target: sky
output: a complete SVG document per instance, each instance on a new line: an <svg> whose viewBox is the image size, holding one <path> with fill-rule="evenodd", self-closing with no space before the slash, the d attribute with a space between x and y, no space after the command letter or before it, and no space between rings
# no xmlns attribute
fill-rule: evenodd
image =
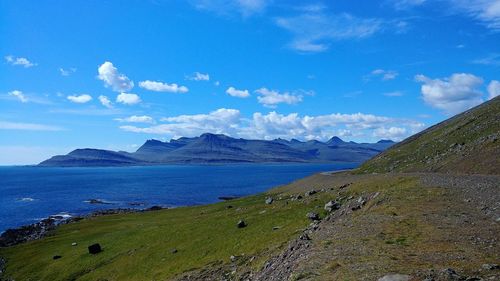
<svg viewBox="0 0 500 281"><path fill-rule="evenodd" d="M65 154L76 148L90 147L115 150L134 151L147 139L169 140L183 136L192 137L208 132L250 139L272 139L327 140L335 135L347 141L372 142L382 139L400 140L500 94L500 0L348 0L326 1L234 0L132 0L128 1L90 0L55 1L0 0L0 165L34 164L56 154Z"/></svg>

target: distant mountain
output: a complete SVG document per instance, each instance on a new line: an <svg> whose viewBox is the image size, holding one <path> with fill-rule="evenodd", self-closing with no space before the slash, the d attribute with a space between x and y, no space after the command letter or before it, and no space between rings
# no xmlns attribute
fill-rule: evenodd
<svg viewBox="0 0 500 281"><path fill-rule="evenodd" d="M322 142L314 140L304 142L294 139L290 140L278 139L269 141L265 140L257 140L237 139L225 135L205 133L198 137L190 138L183 137L166 142L155 140L147 140L136 152L132 153L93 149L77 149L66 155L58 155L40 163L39 166L117 166L140 165L175 164L190 163L261 163L284 162L308 163L345 162L359 163L376 155L394 144L394 142L385 140L374 143L365 143L345 142L336 136L326 142Z"/></svg>
<svg viewBox="0 0 500 281"><path fill-rule="evenodd" d="M500 169L500 96L433 126L401 142L363 164L358 171L363 173L408 172L435 172L481 174L500 174Z"/></svg>

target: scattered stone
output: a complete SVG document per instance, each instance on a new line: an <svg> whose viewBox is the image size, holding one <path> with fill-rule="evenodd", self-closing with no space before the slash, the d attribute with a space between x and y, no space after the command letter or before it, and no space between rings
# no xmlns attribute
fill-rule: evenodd
<svg viewBox="0 0 500 281"><path fill-rule="evenodd" d="M231 262L235 262L236 261L236 257L233 255L231 255L230 258Z"/></svg>
<svg viewBox="0 0 500 281"><path fill-rule="evenodd" d="M275 226L271 229L273 230L277 230L281 228L282 227L276 226Z"/></svg>
<svg viewBox="0 0 500 281"><path fill-rule="evenodd" d="M325 204L324 209L329 212L331 212L340 208L340 203L339 203L335 201L330 201Z"/></svg>
<svg viewBox="0 0 500 281"><path fill-rule="evenodd" d="M483 264L482 267L483 269L488 270L495 270L500 269L500 266L497 264Z"/></svg>
<svg viewBox="0 0 500 281"><path fill-rule="evenodd" d="M8 229L0 235L0 247L6 247L16 245L28 241L36 240L41 238L45 236L51 230L55 229L56 225L56 220L48 218L36 223L21 227L13 229Z"/></svg>
<svg viewBox="0 0 500 281"><path fill-rule="evenodd" d="M234 207L232 205L228 205L227 204L226 209L230 209Z"/></svg>
<svg viewBox="0 0 500 281"><path fill-rule="evenodd" d="M173 248L170 252L173 254L177 253L179 251L175 248Z"/></svg>
<svg viewBox="0 0 500 281"><path fill-rule="evenodd" d="M239 228L243 228L247 226L246 222L243 220L239 220L237 224L238 229Z"/></svg>
<svg viewBox="0 0 500 281"><path fill-rule="evenodd" d="M399 274L388 274L390 275L386 275L378 279L378 281L406 281L410 280L411 276L407 275Z"/></svg>
<svg viewBox="0 0 500 281"><path fill-rule="evenodd" d="M299 238L300 240L304 240L308 241L311 240L311 239L307 233L304 233L300 235Z"/></svg>
<svg viewBox="0 0 500 281"><path fill-rule="evenodd" d="M300 195L297 195L295 198L296 200L300 200L304 198Z"/></svg>
<svg viewBox="0 0 500 281"><path fill-rule="evenodd" d="M320 220L320 217L318 213L312 212L308 212L306 216L311 220L315 221Z"/></svg>
<svg viewBox="0 0 500 281"><path fill-rule="evenodd" d="M73 246L77 246L77 244L78 243L74 242L70 245Z"/></svg>
<svg viewBox="0 0 500 281"><path fill-rule="evenodd" d="M88 245L88 250L90 254L97 254L101 252L102 251L101 247L99 243L94 243L96 244L93 244L89 246Z"/></svg>
<svg viewBox="0 0 500 281"><path fill-rule="evenodd" d="M272 204L274 200L273 199L272 197L268 197L265 201L266 204Z"/></svg>
<svg viewBox="0 0 500 281"><path fill-rule="evenodd" d="M60 255L54 255L53 258L53 260L56 260L62 258L62 256Z"/></svg>
<svg viewBox="0 0 500 281"><path fill-rule="evenodd" d="M360 205L365 205L366 202L363 197L359 197L357 201Z"/></svg>
<svg viewBox="0 0 500 281"><path fill-rule="evenodd" d="M315 194L318 192L315 190L310 190L306 192L305 195L306 196L310 196Z"/></svg>

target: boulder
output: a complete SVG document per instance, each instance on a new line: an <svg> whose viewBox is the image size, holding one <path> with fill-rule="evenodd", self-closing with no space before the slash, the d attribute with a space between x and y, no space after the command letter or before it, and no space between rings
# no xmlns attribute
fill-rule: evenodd
<svg viewBox="0 0 500 281"><path fill-rule="evenodd" d="M265 203L268 204L272 204L274 200L273 199L272 197L268 197L267 199L266 197Z"/></svg>
<svg viewBox="0 0 500 281"><path fill-rule="evenodd" d="M179 251L175 248L174 247L171 251L172 254L174 254L178 252Z"/></svg>
<svg viewBox="0 0 500 281"><path fill-rule="evenodd" d="M247 226L246 222L243 220L239 220L237 224L238 229L239 228L243 228Z"/></svg>
<svg viewBox="0 0 500 281"><path fill-rule="evenodd" d="M330 201L325 204L324 209L329 212L331 212L340 208L340 203L339 203L335 201Z"/></svg>
<svg viewBox="0 0 500 281"><path fill-rule="evenodd" d="M500 266L497 264L483 264L482 267L483 269L488 270L493 270L500 269Z"/></svg>
<svg viewBox="0 0 500 281"><path fill-rule="evenodd" d="M96 244L93 244L89 246L88 245L88 250L90 254L97 254L101 252L102 251L101 247L99 243L94 243Z"/></svg>
<svg viewBox="0 0 500 281"><path fill-rule="evenodd" d="M53 260L56 260L62 258L62 256L60 255L54 255L53 258Z"/></svg>
<svg viewBox="0 0 500 281"><path fill-rule="evenodd" d="M311 220L315 221L320 220L320 217L318 213L312 212L308 212L306 216Z"/></svg>
<svg viewBox="0 0 500 281"><path fill-rule="evenodd" d="M310 190L306 192L305 191L305 196L310 196L315 194L318 192L315 190Z"/></svg>
<svg viewBox="0 0 500 281"><path fill-rule="evenodd" d="M407 275L399 274L388 274L390 275L386 275L378 279L378 281L407 281L411 279L411 276Z"/></svg>

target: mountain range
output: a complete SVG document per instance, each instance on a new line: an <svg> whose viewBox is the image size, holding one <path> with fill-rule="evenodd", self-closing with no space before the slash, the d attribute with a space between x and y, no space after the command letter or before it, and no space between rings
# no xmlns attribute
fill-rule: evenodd
<svg viewBox="0 0 500 281"><path fill-rule="evenodd" d="M143 165L206 163L270 163L283 162L310 163L347 162L360 163L378 154L393 145L394 141L382 140L376 143L364 143L346 142L336 136L325 142L314 140L304 142L295 139L289 140L280 139L270 140L255 140L239 139L220 134L205 133L197 137L183 137L165 142L152 139L147 141L134 153L87 148L74 150L66 155L58 155L40 163L39 166L118 166Z"/></svg>

